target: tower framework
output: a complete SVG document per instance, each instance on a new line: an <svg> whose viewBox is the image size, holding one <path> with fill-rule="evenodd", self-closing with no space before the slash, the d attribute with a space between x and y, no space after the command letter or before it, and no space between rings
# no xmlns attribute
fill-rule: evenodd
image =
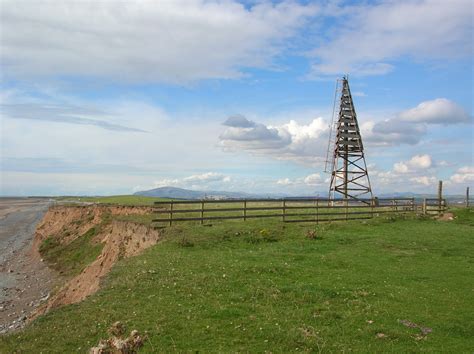
<svg viewBox="0 0 474 354"><path fill-rule="evenodd" d="M343 77L338 83L336 87L335 105L339 100L339 110L337 118L333 115L333 121L331 129L335 131L335 136L333 141L330 133L328 152L328 163L325 170L331 171L331 178L329 192L329 198L333 200L341 197L345 199L353 199L358 200L372 198L372 191L364 154L364 150L356 113L347 77ZM332 159L329 161L329 156L332 150Z"/></svg>

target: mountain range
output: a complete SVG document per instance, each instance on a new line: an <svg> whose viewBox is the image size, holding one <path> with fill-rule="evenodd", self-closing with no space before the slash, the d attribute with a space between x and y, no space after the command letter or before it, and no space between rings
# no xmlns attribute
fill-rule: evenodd
<svg viewBox="0 0 474 354"><path fill-rule="evenodd" d="M255 194L240 192L218 191L199 191L173 187L161 187L145 191L140 191L133 194L135 195L176 199L192 199L235 199L246 198L250 199L255 198L281 198L286 197L289 195L281 194L273 194L269 193Z"/></svg>
<svg viewBox="0 0 474 354"><path fill-rule="evenodd" d="M202 191L166 186L144 191L140 191L133 194L135 195L164 198L184 200L217 199L243 199L268 198L307 197L314 197L327 198L328 194L325 192L316 191L310 195L300 196L291 195L283 193L249 193L241 192L219 191ZM436 198L436 194L422 194L410 192L395 192L393 193L384 193L376 195L380 198L392 198L413 197L418 200L422 200L424 198ZM460 202L466 197L462 195L444 195L443 197L450 201Z"/></svg>

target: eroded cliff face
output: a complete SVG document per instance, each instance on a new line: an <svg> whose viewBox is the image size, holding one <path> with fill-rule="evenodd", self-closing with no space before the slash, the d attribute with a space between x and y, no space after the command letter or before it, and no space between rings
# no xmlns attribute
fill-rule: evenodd
<svg viewBox="0 0 474 354"><path fill-rule="evenodd" d="M143 215L152 212L152 207L136 207L102 206L92 205L94 206L66 206L54 207L49 210L38 227L35 238L35 245L37 249L46 238L53 237L61 243L69 243L82 236L93 227L97 227L97 232L92 241L102 243L103 247L99 256L91 263L83 269L81 273L69 280L44 304L34 313L33 318L48 311L49 309L60 306L79 302L99 289L101 279L107 274L119 259L134 256L151 246L157 243L160 238L160 233L149 226L126 221L114 220L113 216L120 215Z"/></svg>
<svg viewBox="0 0 474 354"><path fill-rule="evenodd" d="M43 240L52 235L58 238L60 242L68 243L86 232L91 228L107 221L106 219L111 216L142 215L149 214L153 211L153 207L129 206L114 206L92 205L86 206L56 206L49 209L45 216L36 229L35 242L40 244Z"/></svg>

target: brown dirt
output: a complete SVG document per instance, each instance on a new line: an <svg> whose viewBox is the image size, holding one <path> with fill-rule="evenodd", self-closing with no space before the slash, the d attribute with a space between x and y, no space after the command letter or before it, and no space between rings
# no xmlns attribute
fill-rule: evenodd
<svg viewBox="0 0 474 354"><path fill-rule="evenodd" d="M35 239L37 246L50 235L60 235L59 241L67 244L86 232L92 227L96 226L102 223L107 216L112 215L120 216L125 215L141 215L150 214L154 209L150 207L116 206L92 205L86 206L57 206L50 208L38 227L37 227Z"/></svg>
<svg viewBox="0 0 474 354"><path fill-rule="evenodd" d="M450 221L454 220L454 214L452 213L448 212L441 215L442 216L437 217L437 220L442 221Z"/></svg>
<svg viewBox="0 0 474 354"><path fill-rule="evenodd" d="M34 318L52 308L81 301L99 289L100 281L111 269L117 260L136 255L145 249L157 243L160 237L159 232L145 225L122 221L112 220L104 223L104 219L111 215L143 215L151 212L153 208L145 207L102 206L92 205L90 206L69 206L55 207L50 209L37 229L34 246L37 250L43 240L50 236L57 237L59 241L68 243L79 237L92 227L101 225L99 232L94 238L98 242L102 242L104 246L100 255L78 275L71 279L59 289L57 293L52 296L47 303L43 304L30 318Z"/></svg>

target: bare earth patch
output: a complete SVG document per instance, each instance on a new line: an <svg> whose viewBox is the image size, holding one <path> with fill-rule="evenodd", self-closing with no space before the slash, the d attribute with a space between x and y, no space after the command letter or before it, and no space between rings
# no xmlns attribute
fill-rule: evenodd
<svg viewBox="0 0 474 354"><path fill-rule="evenodd" d="M442 221L450 221L454 220L454 214L450 212L448 212L441 215L442 216L437 217L437 220Z"/></svg>
<svg viewBox="0 0 474 354"><path fill-rule="evenodd" d="M94 238L94 242L103 243L101 254L79 274L68 281L44 304L38 308L31 317L32 320L52 308L81 301L99 289L100 281L111 269L118 260L136 255L145 249L157 243L160 237L159 232L147 226L126 221L108 220L111 215L144 215L152 210L148 207L127 207L90 205L92 206L67 206L51 208L37 229L34 246L38 249L42 241L49 237L56 237L60 243L71 243L91 228L100 225L100 230Z"/></svg>

